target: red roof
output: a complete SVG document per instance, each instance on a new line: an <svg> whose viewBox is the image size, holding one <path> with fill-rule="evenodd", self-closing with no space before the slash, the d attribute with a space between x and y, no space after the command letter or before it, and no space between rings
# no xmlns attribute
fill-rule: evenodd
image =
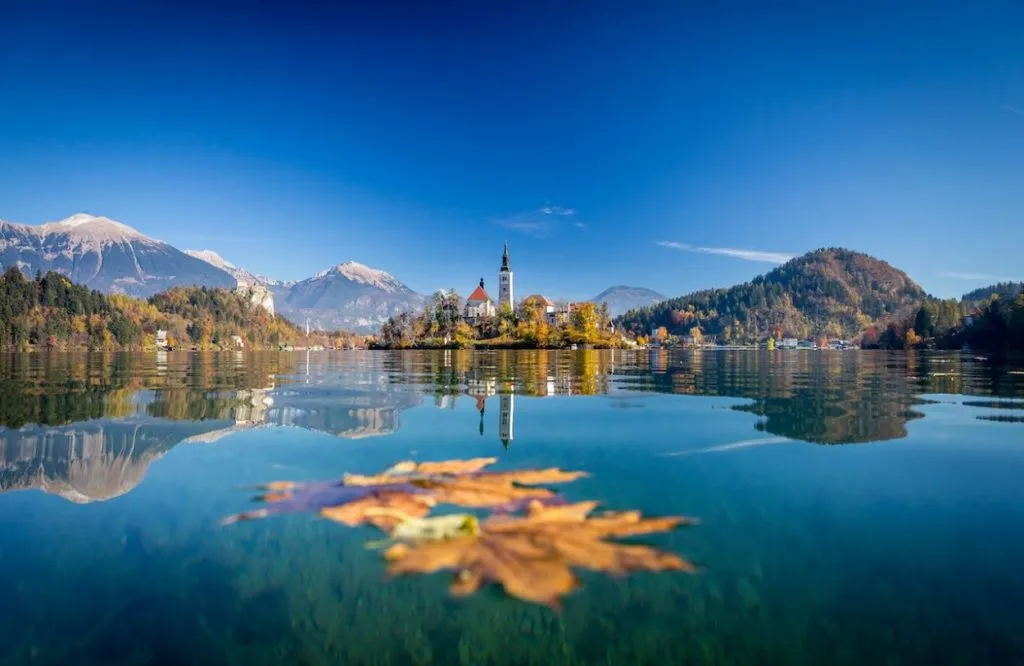
<svg viewBox="0 0 1024 666"><path fill-rule="evenodd" d="M486 292L483 287L478 285L476 289L471 293L467 299L467 301L486 301L491 300Z"/></svg>

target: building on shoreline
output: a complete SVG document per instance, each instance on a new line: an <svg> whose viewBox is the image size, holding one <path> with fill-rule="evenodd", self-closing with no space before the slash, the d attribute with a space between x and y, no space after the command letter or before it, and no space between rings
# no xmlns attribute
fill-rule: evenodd
<svg viewBox="0 0 1024 666"><path fill-rule="evenodd" d="M497 305L490 297L484 289L484 279L482 278L477 286L466 300L463 312L464 319L471 324L483 319L494 316L499 308L506 305L510 308L514 308L514 275L511 269L507 242L504 247L501 266L498 273L499 291Z"/></svg>

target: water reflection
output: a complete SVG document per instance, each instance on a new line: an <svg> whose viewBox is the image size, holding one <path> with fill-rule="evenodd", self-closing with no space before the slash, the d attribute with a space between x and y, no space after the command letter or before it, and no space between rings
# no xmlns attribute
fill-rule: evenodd
<svg viewBox="0 0 1024 666"><path fill-rule="evenodd" d="M643 407L643 393L731 396L750 400L733 408L757 415L755 441L771 436L825 444L844 444L905 438L908 422L922 416L914 408L928 392L1010 397L1024 395L1024 376L1010 363L957 354L786 352L671 353L661 350L653 352L410 352L402 353L9 355L0 357L0 491L35 488L81 503L121 496L140 482L148 466L180 443L213 443L236 432L273 426L296 427L347 439L387 435L399 430L402 412L427 400L440 409L456 409L460 399L469 400L479 415L475 428L507 449L516 441L517 399L600 395L619 408ZM991 407L1001 409L1021 404L1011 402Z"/></svg>
<svg viewBox="0 0 1024 666"><path fill-rule="evenodd" d="M219 421L193 421L177 422L141 417L134 417L121 421L94 421L58 427L29 426L16 430L0 430L0 492L32 488L56 495L77 503L107 500L128 492L140 483L149 465L184 440L222 425Z"/></svg>

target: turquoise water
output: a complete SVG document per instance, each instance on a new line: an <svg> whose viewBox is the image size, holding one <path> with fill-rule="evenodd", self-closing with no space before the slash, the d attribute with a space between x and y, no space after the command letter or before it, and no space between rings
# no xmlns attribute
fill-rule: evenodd
<svg viewBox="0 0 1024 666"><path fill-rule="evenodd" d="M0 664L1024 664L1024 423L1024 374L1019 361L948 354L861 352L588 353L491 352L51 356L0 356ZM348 472L375 472L403 459L435 460L496 455L499 468L557 466L588 471L592 476L564 487L569 499L599 499L609 508L699 517L699 526L643 540L698 562L700 574L644 574L618 579L588 573L560 613L507 598L495 589L465 600L448 597L446 574L389 580L379 554L362 547L377 534L299 515L221 527L218 519L252 507L250 486L276 479L322 479Z"/></svg>

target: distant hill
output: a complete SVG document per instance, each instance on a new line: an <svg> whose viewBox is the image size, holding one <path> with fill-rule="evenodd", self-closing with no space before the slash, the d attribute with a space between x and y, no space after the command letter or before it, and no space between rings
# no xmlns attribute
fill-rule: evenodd
<svg viewBox="0 0 1024 666"><path fill-rule="evenodd" d="M126 225L107 218L81 213L62 220L37 226L16 224L0 221L0 268L17 267L30 277L37 272L57 271L75 282L108 293L123 293L134 296L146 297L173 286L201 285L228 288L235 287L235 280L230 274L204 261L188 255L165 242L153 239Z"/></svg>
<svg viewBox="0 0 1024 666"><path fill-rule="evenodd" d="M762 339L772 333L802 338L818 335L852 337L874 322L909 312L926 298L925 291L903 272L869 255L838 248L817 250L796 258L749 282L726 289L705 290L628 312L617 320L622 325L639 333L664 325L671 333L684 334L698 325L704 334L718 335L719 341L742 342Z"/></svg>
<svg viewBox="0 0 1024 666"><path fill-rule="evenodd" d="M611 316L615 317L621 315L630 310L642 308L666 299L664 295L647 288L617 285L608 288L590 300L596 304L607 303Z"/></svg>
<svg viewBox="0 0 1024 666"><path fill-rule="evenodd" d="M961 297L961 301L970 305L978 305L990 299L993 294L998 295L1000 299L1012 300L1018 296L1024 288L1024 282L1011 282L1003 282L973 290L965 294Z"/></svg>
<svg viewBox="0 0 1024 666"><path fill-rule="evenodd" d="M390 316L404 312L416 312L422 309L426 301L424 296L413 291L389 273L350 261L320 272L310 278L293 283L271 285L278 313L301 325L308 317L312 328L320 330L345 330L365 332L377 330Z"/></svg>

